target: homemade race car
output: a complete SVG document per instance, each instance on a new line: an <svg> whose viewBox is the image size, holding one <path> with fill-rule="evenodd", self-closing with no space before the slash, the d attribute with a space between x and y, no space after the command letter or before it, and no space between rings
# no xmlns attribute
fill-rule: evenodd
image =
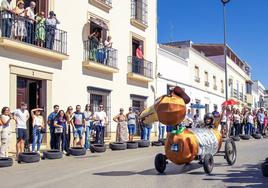
<svg viewBox="0 0 268 188"><path fill-rule="evenodd" d="M181 122L184 120L186 113L186 106L190 101L189 96L179 87L175 87L170 93L169 95L165 95L157 99L154 105L144 110L140 116L144 123L150 123L158 121L165 125L173 127L173 131L167 134L165 145L165 154L157 154L155 158L155 168L160 173L164 173L166 166L168 160L178 165L191 163L192 161L197 160L203 165L205 173L209 174L212 172L214 164L214 160L213 156L223 156L229 165L233 165L236 161L237 154L235 142L231 139L225 140L225 146L223 151L221 151L222 143L223 143L222 136L218 128L219 122L214 122L212 127L200 128L188 128L181 126Z"/></svg>

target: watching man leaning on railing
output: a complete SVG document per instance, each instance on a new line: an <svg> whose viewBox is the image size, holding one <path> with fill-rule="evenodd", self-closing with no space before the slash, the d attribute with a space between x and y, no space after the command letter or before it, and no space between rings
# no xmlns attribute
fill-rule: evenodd
<svg viewBox="0 0 268 188"><path fill-rule="evenodd" d="M60 24L59 20L57 18L55 13L53 12L55 11L51 11L49 12L49 16L46 20L46 48L51 49L53 49L55 38L56 31L57 25L58 24Z"/></svg>

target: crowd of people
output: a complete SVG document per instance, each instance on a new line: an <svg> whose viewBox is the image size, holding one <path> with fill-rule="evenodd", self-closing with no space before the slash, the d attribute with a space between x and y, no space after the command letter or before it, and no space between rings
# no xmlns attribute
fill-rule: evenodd
<svg viewBox="0 0 268 188"><path fill-rule="evenodd" d="M218 111L218 107L216 105L212 114L214 118L215 122L219 122L219 129L222 133L223 137L238 136L242 134L250 135L257 134L266 135L266 128L268 124L268 119L267 112L263 108L252 110L250 108L244 107L241 111L233 106L223 106L221 112ZM194 115L192 114L190 108L187 113L185 122L188 126L195 127L202 127L202 119L200 115L200 111L197 109Z"/></svg>
<svg viewBox="0 0 268 188"><path fill-rule="evenodd" d="M55 38L57 26L60 23L56 16L56 14L52 11L50 11L48 17L46 17L45 12L42 11L36 14L35 12L36 4L34 1L31 1L29 7L25 8L24 0L19 0L16 7L14 9L11 4L11 0L2 0L1 5L1 31L3 37L12 38L28 43L37 45L41 47L45 47L49 49L53 49L54 45Z"/></svg>

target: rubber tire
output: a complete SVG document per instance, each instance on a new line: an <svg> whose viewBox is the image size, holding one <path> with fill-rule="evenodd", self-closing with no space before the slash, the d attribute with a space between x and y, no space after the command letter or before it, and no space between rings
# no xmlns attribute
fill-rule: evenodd
<svg viewBox="0 0 268 188"><path fill-rule="evenodd" d="M138 142L133 141L129 141L128 143L127 141L127 149L137 149L138 147Z"/></svg>
<svg viewBox="0 0 268 188"><path fill-rule="evenodd" d="M160 153L156 155L155 160L154 162L156 171L160 173L161 174L163 174L165 171L167 162L166 160L166 156Z"/></svg>
<svg viewBox="0 0 268 188"><path fill-rule="evenodd" d="M268 156L265 160L266 163L268 163Z"/></svg>
<svg viewBox="0 0 268 188"><path fill-rule="evenodd" d="M127 144L122 142L112 142L114 143L110 143L109 146L111 150L115 151L122 150L126 150L127 148Z"/></svg>
<svg viewBox="0 0 268 188"><path fill-rule="evenodd" d="M262 163L261 167L262 173L264 177L268 177L268 162L264 162L266 163Z"/></svg>
<svg viewBox="0 0 268 188"><path fill-rule="evenodd" d="M243 140L250 140L250 135L240 135L240 138Z"/></svg>
<svg viewBox="0 0 268 188"><path fill-rule="evenodd" d="M268 137L268 135L264 134L266 135L263 135L263 138L267 139Z"/></svg>
<svg viewBox="0 0 268 188"><path fill-rule="evenodd" d="M166 139L161 139L158 141L162 142L162 145L165 146Z"/></svg>
<svg viewBox="0 0 268 188"><path fill-rule="evenodd" d="M40 161L40 155L39 153L31 152L22 152L24 153L20 153L18 157L18 163L24 162L25 163L35 163Z"/></svg>
<svg viewBox="0 0 268 188"><path fill-rule="evenodd" d="M234 165L236 161L237 157L237 154L236 145L234 141L235 140L230 139L226 141L225 146L225 158L229 166L230 165ZM234 153L234 157L231 159L228 152L228 145L231 144L232 146L233 151Z"/></svg>
<svg viewBox="0 0 268 188"><path fill-rule="evenodd" d="M13 159L12 158L4 157L2 158L0 158L0 168L9 167L11 167L13 164Z"/></svg>
<svg viewBox="0 0 268 188"><path fill-rule="evenodd" d="M63 157L63 153L59 150L46 150L48 151L44 151L43 154L43 159L50 159L52 160L57 159L61 159Z"/></svg>
<svg viewBox="0 0 268 188"><path fill-rule="evenodd" d="M70 155L75 156L82 156L86 155L86 149L82 147L72 147L68 149L70 150L69 151Z"/></svg>
<svg viewBox="0 0 268 188"><path fill-rule="evenodd" d="M214 166L214 160L212 155L210 154L206 154L203 161L204 162L203 165L204 170L206 174L211 174L212 171Z"/></svg>
<svg viewBox="0 0 268 188"><path fill-rule="evenodd" d="M103 144L92 144L90 147L90 151L93 153L102 153L106 152L106 146Z"/></svg>
<svg viewBox="0 0 268 188"><path fill-rule="evenodd" d="M153 146L163 146L162 142L158 141L154 141L150 144Z"/></svg>
<svg viewBox="0 0 268 188"><path fill-rule="evenodd" d="M252 133L252 137L255 139L261 139L263 137L261 136L263 135L254 133L253 135Z"/></svg>
<svg viewBox="0 0 268 188"><path fill-rule="evenodd" d="M149 147L150 145L150 141L145 140L142 140L138 141L138 147L141 148Z"/></svg>
<svg viewBox="0 0 268 188"><path fill-rule="evenodd" d="M230 138L236 142L241 140L242 139L238 136L231 136Z"/></svg>

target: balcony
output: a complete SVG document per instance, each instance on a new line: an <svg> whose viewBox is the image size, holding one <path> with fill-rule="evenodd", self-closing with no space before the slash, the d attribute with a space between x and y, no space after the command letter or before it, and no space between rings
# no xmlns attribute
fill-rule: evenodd
<svg viewBox="0 0 268 188"><path fill-rule="evenodd" d="M194 78L195 82L200 83L200 77L195 76L195 80Z"/></svg>
<svg viewBox="0 0 268 188"><path fill-rule="evenodd" d="M210 86L210 83L207 81L205 81L205 86L208 87Z"/></svg>
<svg viewBox="0 0 268 188"><path fill-rule="evenodd" d="M153 80L153 67L152 62L132 56L129 56L128 59L128 73L127 75L128 79L143 82L152 82Z"/></svg>
<svg viewBox="0 0 268 188"><path fill-rule="evenodd" d="M116 50L112 48L98 47L99 48L94 47L94 46L91 40L89 40L84 42L84 57L83 66L88 69L91 70L100 72L108 74L118 73L117 62L117 50Z"/></svg>
<svg viewBox="0 0 268 188"><path fill-rule="evenodd" d="M0 42L0 46L5 49L15 52L25 54L32 56L40 57L56 61L62 61L68 59L67 50L67 32L62 30L50 27L46 27L41 31L44 32L44 36L42 36L42 40L36 40L36 34L37 36L36 30L28 26L32 25L32 21L24 17L18 16L9 12L5 11L0 11L0 23L1 27Z"/></svg>
<svg viewBox="0 0 268 188"><path fill-rule="evenodd" d="M147 17L148 12L147 11L147 5L146 1L140 0L131 0L131 16L130 23L134 26L144 31L145 31L148 26Z"/></svg>
<svg viewBox="0 0 268 188"><path fill-rule="evenodd" d="M97 7L106 12L109 12L112 7L112 0L89 0L89 3L95 6L96 7Z"/></svg>

